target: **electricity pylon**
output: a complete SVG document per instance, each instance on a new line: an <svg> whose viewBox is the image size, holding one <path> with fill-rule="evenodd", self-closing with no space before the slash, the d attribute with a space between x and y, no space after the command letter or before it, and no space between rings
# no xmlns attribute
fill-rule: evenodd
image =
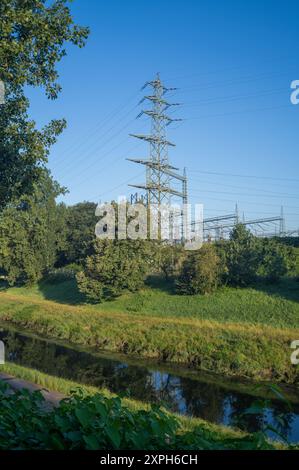
<svg viewBox="0 0 299 470"><path fill-rule="evenodd" d="M165 113L172 106L177 106L179 103L169 103L165 96L168 92L176 90L176 88L168 88L164 86L158 73L155 79L146 83L143 87L142 90L149 86L152 88L152 93L145 96L140 102L149 101L152 106L150 109L142 110L137 117L147 114L151 119L151 134L147 135L137 134L129 134L134 137L140 139L149 143L150 147L149 158L145 159L127 159L130 161L146 166L146 180L145 184L140 184L130 185L132 187L145 190L147 194L147 202L148 206L153 205L170 204L171 196L181 198L183 203L187 203L187 183L186 170L182 175L176 172L178 169L169 164L168 148L176 145L166 139L166 129L168 125L175 121L181 121L181 119L173 119ZM171 180L177 180L181 182L183 190L179 191L171 186Z"/></svg>

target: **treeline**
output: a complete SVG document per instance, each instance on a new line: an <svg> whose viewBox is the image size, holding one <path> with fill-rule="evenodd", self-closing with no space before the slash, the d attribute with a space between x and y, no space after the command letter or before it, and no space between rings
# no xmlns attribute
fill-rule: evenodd
<svg viewBox="0 0 299 470"><path fill-rule="evenodd" d="M80 291L93 301L97 301L115 296L126 290L135 291L142 287L147 275L155 273L162 274L169 280L173 282L176 292L184 295L206 294L211 293L221 286L226 285L245 287L253 284L260 279L272 283L277 282L287 274L295 274L296 266L296 256L293 248L272 239L261 239L256 237L240 223L232 230L229 240L218 242L205 243L200 250L192 251L186 251L183 247L150 241L110 240L97 240L92 246L92 252L83 263L83 269L76 276Z"/></svg>
<svg viewBox="0 0 299 470"><path fill-rule="evenodd" d="M80 265L91 252L91 246L94 239L94 229L96 222L95 212L96 204L92 203L83 203L68 207L64 203L57 204L56 199L64 190L45 172L38 182L34 184L33 194L11 201L0 213L0 274L5 278L9 285L31 284L40 280L50 274L53 269L73 264Z"/></svg>
<svg viewBox="0 0 299 470"><path fill-rule="evenodd" d="M241 224L235 226L230 235L229 240L205 243L200 250L187 251L181 246L173 246L162 242L142 240L100 240L95 238L95 226L98 220L95 215L96 203L84 202L71 206L55 202L56 198L63 190L45 173L43 178L36 184L33 194L19 199L2 210L0 221L0 273L10 285L34 283L43 280L50 282L57 282L76 276L79 290L91 301L98 301L120 295L124 291L135 291L142 288L148 275L159 274L172 281L178 293L189 295L211 293L222 285L247 286L261 279L274 283L287 274L295 274L296 259L294 247L280 239L265 239L257 238Z"/></svg>

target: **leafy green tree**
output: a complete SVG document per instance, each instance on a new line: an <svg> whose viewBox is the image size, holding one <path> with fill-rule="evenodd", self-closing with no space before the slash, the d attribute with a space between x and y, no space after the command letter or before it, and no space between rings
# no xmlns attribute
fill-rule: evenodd
<svg viewBox="0 0 299 470"><path fill-rule="evenodd" d="M246 286L255 280L259 264L261 263L260 244L259 240L242 224L237 224L231 232L230 239L226 246L226 252L225 259L227 270L227 281L230 285L241 286Z"/></svg>
<svg viewBox="0 0 299 470"><path fill-rule="evenodd" d="M71 263L82 264L87 257L92 253L92 245L95 239L95 228L98 218L95 216L96 204L91 202L83 202L66 208L66 241L62 251L59 255L59 259L58 263L60 266Z"/></svg>
<svg viewBox="0 0 299 470"><path fill-rule="evenodd" d="M94 242L93 249L93 254L87 258L84 266L84 270L77 274L77 281L80 292L86 295L89 300L94 301L101 301L105 298L115 297L125 290L135 291L142 287L146 276L152 268L154 261L154 256L151 249L151 243L144 240L118 240L98 239Z"/></svg>
<svg viewBox="0 0 299 470"><path fill-rule="evenodd" d="M32 283L40 279L44 273L54 265L58 251L64 243L64 205L56 205L55 199L62 189L46 174L35 186L33 195L25 197L15 203L10 205L3 210L0 219L0 269L10 285L17 283Z"/></svg>
<svg viewBox="0 0 299 470"><path fill-rule="evenodd" d="M219 284L219 279L220 259L215 248L214 244L208 243L203 245L201 249L195 252L190 252L184 262L182 268L181 273L176 284L178 293L191 295L198 294L205 294L213 292Z"/></svg>
<svg viewBox="0 0 299 470"><path fill-rule="evenodd" d="M37 130L34 121L29 120L27 112L29 103L24 94L24 86L44 87L47 96L51 99L56 99L61 88L57 81L58 77L57 64L66 54L65 46L69 43L82 47L88 35L88 29L79 27L74 23L67 4L68 0L54 0L50 2L43 0L1 0L0 7L0 79L5 83L6 91L6 103L0 107L0 209L6 206L11 200L32 192L34 185L41 176L47 160L49 149L65 126L65 120L53 120L41 130Z"/></svg>
<svg viewBox="0 0 299 470"><path fill-rule="evenodd" d="M296 254L293 247L279 243L277 240L271 239L266 239L262 241L261 252L261 264L259 267L258 273L263 276L267 278L271 282L278 282L280 279L282 277L288 273L295 272L296 266Z"/></svg>

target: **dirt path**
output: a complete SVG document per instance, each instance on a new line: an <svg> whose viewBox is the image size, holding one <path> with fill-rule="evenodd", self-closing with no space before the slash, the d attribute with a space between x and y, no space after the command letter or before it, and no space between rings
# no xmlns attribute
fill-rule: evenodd
<svg viewBox="0 0 299 470"><path fill-rule="evenodd" d="M31 382L20 379L4 373L0 373L0 380L8 384L12 390L17 390L26 389L31 392L37 391L41 392L46 402L53 406L58 406L59 402L66 396L58 392L48 390Z"/></svg>

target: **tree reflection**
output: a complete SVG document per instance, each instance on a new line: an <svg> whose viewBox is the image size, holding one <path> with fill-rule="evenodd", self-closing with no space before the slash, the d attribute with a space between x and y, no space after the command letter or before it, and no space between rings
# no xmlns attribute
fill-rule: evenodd
<svg viewBox="0 0 299 470"><path fill-rule="evenodd" d="M6 349L6 356L9 360L27 367L33 368L54 376L61 377L83 384L90 385L100 388L106 388L113 392L147 402L159 403L176 412L202 418L207 421L237 426L250 432L255 432L263 429L267 423L271 424L283 435L290 436L294 430L295 417L299 415L299 409L297 405L293 413L284 404L277 401L272 401L269 408L259 410L255 413L244 414L255 402L257 398L245 393L234 392L214 383L208 383L203 380L196 380L140 366L135 366L87 352L77 350L51 342L13 332L0 331L0 339L4 340Z"/></svg>

